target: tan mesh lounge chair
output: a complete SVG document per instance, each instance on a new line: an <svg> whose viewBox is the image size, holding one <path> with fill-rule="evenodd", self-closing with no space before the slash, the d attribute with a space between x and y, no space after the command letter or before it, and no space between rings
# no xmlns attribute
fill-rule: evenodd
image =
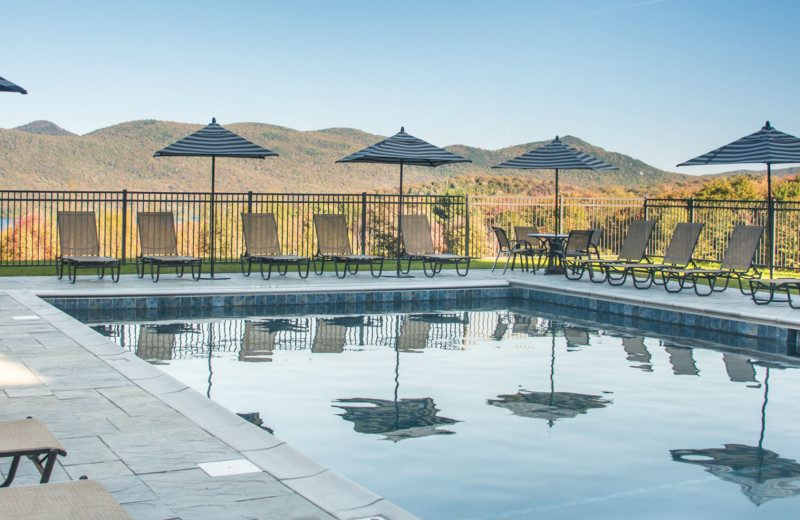
<svg viewBox="0 0 800 520"><path fill-rule="evenodd" d="M0 487L8 487L14 479L20 460L24 456L31 460L41 475L40 483L48 483L58 455L66 456L66 451L45 424L35 419L27 418L28 419L0 421L0 457L13 457L5 480ZM21 517L4 516L0 513L0 518L23 518ZM0 497L0 507L3 501Z"/></svg>
<svg viewBox="0 0 800 520"><path fill-rule="evenodd" d="M337 277L344 278L348 272L353 275L357 273L361 265L368 265L373 277L379 277L382 273L384 256L353 254L344 214L335 214L331 215L315 214L313 217L317 241L317 251L315 259L320 261L320 270L316 272L316 262L315 267L316 274L321 275L326 261L333 261ZM340 275L340 264L344 264L342 269ZM374 269L378 268L377 275Z"/></svg>
<svg viewBox="0 0 800 520"><path fill-rule="evenodd" d="M659 283L654 275L666 269L683 269L690 266L697 267L692 258L692 256L704 224L700 223L680 223L676 226L661 263L612 264L607 266L609 284L618 286L624 284L629 274L636 289L647 289L654 283Z"/></svg>
<svg viewBox="0 0 800 520"><path fill-rule="evenodd" d="M174 267L178 277L183 277L185 267L191 267L193 280L199 280L201 273L202 260L198 257L179 255L178 251L174 219L172 212L140 212L137 216L137 221L140 245L140 255L136 261L137 273L140 278L144 276L145 266L149 264L151 277L156 283L159 279L161 266Z"/></svg>
<svg viewBox="0 0 800 520"><path fill-rule="evenodd" d="M800 292L800 279L796 278L774 278L770 279L753 279L749 280L751 292L753 300L756 304L762 305L774 302L788 302L791 307L795 309L800 308L800 304L795 304L793 298L800 297L797 293ZM785 298L775 299L782 294ZM768 293L765 296L764 292Z"/></svg>
<svg viewBox="0 0 800 520"><path fill-rule="evenodd" d="M242 273L246 276L250 275L253 263L259 263L262 279L270 279L273 266L277 268L277 272L281 275L285 275L290 266L297 266L298 274L301 278L308 278L310 258L291 254L283 254L280 245L276 220L273 213L241 213L245 250L241 258ZM268 268L266 277L264 271L265 263Z"/></svg>
<svg viewBox="0 0 800 520"><path fill-rule="evenodd" d="M560 260L565 270L564 273L567 278L571 279L575 279L576 273L581 272L584 268L583 260L588 259L590 255L590 245L593 231L589 230L571 230L564 246L560 251L556 251L556 255Z"/></svg>
<svg viewBox="0 0 800 520"><path fill-rule="evenodd" d="M423 215L403 215L401 221L401 237L403 248L402 259L407 260L407 264L404 274L409 272L412 261L422 261L424 275L432 277L441 272L444 264L454 264L458 276L464 276L468 274L471 257L444 253L436 254L431 234L431 230L427 216ZM465 266L464 273L461 272L460 266Z"/></svg>
<svg viewBox="0 0 800 520"><path fill-rule="evenodd" d="M112 280L116 283L119 279L120 269L120 261L115 258L100 255L100 251L95 214L91 211L58 211L57 216L57 223L60 247L60 254L56 259L57 275L60 280L63 276L64 268L66 267L68 279L75 284L78 268L84 268L96 269L98 277L103 279L106 268L110 270Z"/></svg>
<svg viewBox="0 0 800 520"><path fill-rule="evenodd" d="M641 262L646 258L646 250L656 222L635 220L631 224L624 239L617 259L587 259L579 261L574 273L567 273L567 279L580 279L588 269L591 282L600 283L605 281L608 273L607 266L614 264L627 264ZM599 272L601 276L595 276Z"/></svg>
<svg viewBox="0 0 800 520"><path fill-rule="evenodd" d="M78 480L65 482L0 489L0 518L7 520L17 519L34 520L132 520L131 516L118 503L102 484L88 480Z"/></svg>
<svg viewBox="0 0 800 520"><path fill-rule="evenodd" d="M667 269L662 271L665 289L669 292L679 292L688 284L693 287L696 294L702 296L723 291L727 288L731 279L736 279L739 283L741 294L750 294L750 290L745 290L744 282L760 277L760 273L753 265L757 248L763 232L763 226L735 226L725 252L719 269ZM698 288L707 286L697 283L704 280L707 284L708 292L702 292ZM677 282L677 288L672 285L668 282ZM721 285L717 285L723 278L725 283Z"/></svg>

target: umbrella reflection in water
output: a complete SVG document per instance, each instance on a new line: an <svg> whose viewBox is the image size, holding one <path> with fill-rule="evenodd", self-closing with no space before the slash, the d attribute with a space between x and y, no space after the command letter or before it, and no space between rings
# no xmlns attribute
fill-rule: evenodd
<svg viewBox="0 0 800 520"><path fill-rule="evenodd" d="M764 384L764 398L761 413L761 428L758 446L751 446L739 444L725 444L723 448L695 449L678 449L670 451L673 461L704 466L708 472L725 481L738 484L751 502L758 506L772 499L792 497L800 494L800 465L797 461L780 457L777 453L763 448L766 424L766 409L768 398L770 365L766 365L766 372Z"/></svg>
<svg viewBox="0 0 800 520"><path fill-rule="evenodd" d="M592 409L603 408L613 402L600 396L568 392L556 392L554 383L555 361L556 328L551 321L552 344L551 349L550 380L550 392L542 392L520 391L515 394L498 395L498 399L487 399L488 404L506 409L519 416L544 419L548 421L548 425L552 427L558 419L572 418L585 413ZM565 336L574 343L576 337L583 337L583 333L575 334L571 331L567 334L569 327L565 327Z"/></svg>
<svg viewBox="0 0 800 520"><path fill-rule="evenodd" d="M460 421L438 415L439 410L431 397L415 398L399 398L399 378L400 352L419 352L425 348L430 327L430 322L415 316L406 316L402 322L395 346L395 384L393 400L369 398L358 398L338 399L333 406L341 409L345 412L338 415L354 423L354 430L360 433L385 435L385 439L397 442L406 439L433 435L454 434L454 431L439 429L440 425L453 424Z"/></svg>

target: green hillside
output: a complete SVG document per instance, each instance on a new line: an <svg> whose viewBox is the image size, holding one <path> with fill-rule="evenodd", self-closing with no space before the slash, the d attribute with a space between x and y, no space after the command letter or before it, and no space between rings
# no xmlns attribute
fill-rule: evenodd
<svg viewBox="0 0 800 520"><path fill-rule="evenodd" d="M154 152L202 127L197 125L151 120L141 120L119 124L80 136L65 131L52 123L39 121L18 129L0 129L0 174L3 189L118 189L168 191L207 191L210 186L210 158L153 157ZM398 185L397 166L364 164L335 164L337 160L374 143L383 137L353 129L337 128L306 132L260 123L236 123L223 126L281 155L265 159L218 159L217 164L217 190L222 191L293 192L355 192L391 189ZM562 141L620 168L614 171L562 171L560 177L564 184L584 187L621 186L629 188L686 182L689 176L662 171L628 156L601 149L567 135ZM491 176L536 179L538 184L552 182L553 171L491 170L491 166L521 154L546 142L523 144L499 150L487 150L459 145L447 146L449 150L472 159L472 164L447 165L436 168L406 167L405 182L409 185L427 183L455 177Z"/></svg>

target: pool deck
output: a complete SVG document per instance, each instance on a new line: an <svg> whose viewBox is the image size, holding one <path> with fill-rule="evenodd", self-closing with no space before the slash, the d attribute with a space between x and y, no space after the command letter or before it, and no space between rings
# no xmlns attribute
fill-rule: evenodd
<svg viewBox="0 0 800 520"><path fill-rule="evenodd" d="M54 277L9 277L0 279L0 420L32 416L46 423L63 444L69 455L60 457L51 482L74 480L83 475L104 484L134 519L281 519L402 520L416 517L359 485L299 453L286 443L230 412L42 300L41 297L274 293L318 291L357 291L423 288L502 287L512 282L547 291L771 324L800 330L800 313L782 302L760 307L734 289L702 298L689 291L671 295L658 286L641 292L629 285L620 287L566 280L564 276L475 270L462 279L449 270L430 280L419 273L413 278L372 278L366 273L340 280L328 273L301 281L294 272L265 281L256 275L246 278L237 273L221 274L228 279L192 281L165 274L159 283L124 275L118 284L84 274L74 285ZM23 461L13 485L35 484L39 477L32 464ZM0 473L7 471L9 459L0 459ZM216 467L201 464L224 462Z"/></svg>

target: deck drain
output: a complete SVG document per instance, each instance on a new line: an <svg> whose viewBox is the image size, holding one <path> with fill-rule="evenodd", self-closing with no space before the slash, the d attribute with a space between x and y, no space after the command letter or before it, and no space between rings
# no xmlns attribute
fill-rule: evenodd
<svg viewBox="0 0 800 520"><path fill-rule="evenodd" d="M246 459L233 460L205 463L198 463L198 466L210 476L215 477L238 475L245 474L258 473L263 471Z"/></svg>

